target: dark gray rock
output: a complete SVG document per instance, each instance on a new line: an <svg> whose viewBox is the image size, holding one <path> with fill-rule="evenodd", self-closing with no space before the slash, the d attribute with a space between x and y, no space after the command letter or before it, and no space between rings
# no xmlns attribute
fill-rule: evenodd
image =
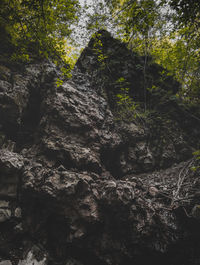
<svg viewBox="0 0 200 265"><path fill-rule="evenodd" d="M23 260L20 260L18 263L18 265L45 265L47 264L46 253L45 253L38 248L37 246L33 246L28 252Z"/></svg>
<svg viewBox="0 0 200 265"><path fill-rule="evenodd" d="M106 71L102 76L92 48L93 39L79 59L71 80L64 79L61 87L56 85L56 78L63 78L55 65L48 61L24 65L20 67L3 63L0 67L0 181L0 260L20 265L64 264L69 265L141 265L145 264L166 265L199 265L200 257L198 252L200 235L198 213L200 180L199 171L192 171L191 168L198 168L198 161L192 158L192 152L198 148L200 127L198 122L186 114L178 102L174 102L166 92L168 85L177 83L169 80L164 84L160 95L150 95L157 105L147 118L124 120L119 120L109 98L114 95L107 90L113 85L105 86ZM116 78L120 72L131 82L138 78L138 85L141 81L137 64L143 59L130 53L124 45L112 38L108 33L104 32L103 44L108 56L115 62L108 67L115 66L112 70L116 72ZM159 67L155 65L148 71L155 71L154 80ZM136 94L141 101L142 95L137 85Z"/></svg>
<svg viewBox="0 0 200 265"><path fill-rule="evenodd" d="M16 153L11 152L1 148L0 153L0 197L17 197L17 192L19 183L20 173L21 170L23 166L23 157Z"/></svg>
<svg viewBox="0 0 200 265"><path fill-rule="evenodd" d="M12 265L11 261L9 260L4 260L0 262L0 265Z"/></svg>
<svg viewBox="0 0 200 265"><path fill-rule="evenodd" d="M11 217L11 211L8 209L0 209L0 223L4 222L10 219Z"/></svg>

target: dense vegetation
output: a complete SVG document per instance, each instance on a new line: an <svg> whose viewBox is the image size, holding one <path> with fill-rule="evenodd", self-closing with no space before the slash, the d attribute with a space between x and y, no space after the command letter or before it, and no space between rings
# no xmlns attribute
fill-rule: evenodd
<svg viewBox="0 0 200 265"><path fill-rule="evenodd" d="M106 1L112 14L113 24L117 25L117 29L120 37L123 41L127 42L130 48L144 56L144 69L150 57L153 57L156 62L161 65L167 70L167 74L173 75L182 85L182 89L178 94L185 100L192 102L198 101L200 94L199 90L200 72L200 66L199 62L200 56L200 12L200 2L197 0L190 1L184 0L164 0L160 1L150 0L146 1L146 0L137 1L133 0L113 0L111 1ZM98 16L98 14L94 14L94 16Z"/></svg>
<svg viewBox="0 0 200 265"><path fill-rule="evenodd" d="M4 39L5 47L9 46L9 50L12 50L12 59L22 60L26 61L30 59L30 55L33 57L51 57L56 61L60 61L61 58L65 59L66 55L66 39L71 33L70 25L77 20L77 13L79 9L79 4L77 0L23 0L2 0L0 3L0 31L1 43Z"/></svg>
<svg viewBox="0 0 200 265"><path fill-rule="evenodd" d="M71 49L69 45L69 39L74 28L78 33L78 35L88 36L97 30L107 28L128 45L130 49L134 50L144 56L144 79L146 65L152 61L151 58L166 69L168 75L173 75L182 85L182 89L176 94L187 102L198 103L200 95L200 89L199 87L200 79L200 2L197 0L117 0L95 1L95 4L87 5L83 5L83 1L73 0L2 0L0 4L0 27L1 51L10 52L13 60L30 60L30 57L50 57L57 63L62 61L71 63L75 62L71 57L67 56ZM78 22L79 18L82 18L77 31L77 26L73 26ZM72 51L72 56L76 55Z"/></svg>

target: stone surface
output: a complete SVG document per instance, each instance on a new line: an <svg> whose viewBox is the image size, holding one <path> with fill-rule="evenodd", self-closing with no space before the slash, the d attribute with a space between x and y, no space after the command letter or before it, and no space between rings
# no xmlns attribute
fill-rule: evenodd
<svg viewBox="0 0 200 265"><path fill-rule="evenodd" d="M11 211L8 209L0 209L0 223L5 222L5 221L10 219L11 217Z"/></svg>
<svg viewBox="0 0 200 265"><path fill-rule="evenodd" d="M100 30L90 41L88 45L82 53L77 63L78 68L84 73L88 74L92 83L97 87L99 92L101 93L103 87L107 87L106 93L108 101L112 109L115 105L114 98L119 92L121 88L130 88L130 93L134 98L134 100L144 101L144 97L151 97L149 91L146 91L146 96L144 93L144 79L143 81L144 73L144 58L141 56L128 50L126 44L122 43L118 40L113 38L110 33L104 30ZM180 87L180 84L174 80L171 76L166 76L163 79L160 73L163 71L163 68L153 62L152 58L148 57L148 60L152 62L146 65L146 79L147 87L151 88L154 87L159 87L166 91L171 91L175 94ZM152 106L155 102L151 102Z"/></svg>
<svg viewBox="0 0 200 265"><path fill-rule="evenodd" d="M19 265L43 265L47 264L46 262L46 258L45 254L41 252L41 251L38 247L34 246L27 254L25 258L25 259L19 261L18 264Z"/></svg>
<svg viewBox="0 0 200 265"><path fill-rule="evenodd" d="M0 262L0 265L12 265L11 261L9 260L4 260Z"/></svg>
<svg viewBox="0 0 200 265"><path fill-rule="evenodd" d="M19 154L11 152L5 149L1 149L0 152L0 197L8 197L8 198L17 196L17 192L19 180L20 171L23 166L23 159Z"/></svg>
<svg viewBox="0 0 200 265"><path fill-rule="evenodd" d="M55 80L62 75L54 64L48 61L31 63L18 66L0 61L0 227L0 261L21 265L44 265L48 264L85 265L143 265L147 263L157 265L196 265L200 263L199 246L199 221L200 179L199 170L190 170L199 165L192 155L200 142L200 125L195 118L196 112L190 115L178 101L172 99L166 91L169 87L175 93L177 83L169 78L163 86L158 95L149 94L149 98L155 101L155 105L149 115L141 120L133 117L130 121L117 119L113 103L113 92L109 91L111 84L109 71L102 73L97 62L93 48L94 40L92 40L83 52L73 73L73 79L64 80L62 85L58 87ZM115 81L121 72L132 83L137 97L142 101L142 95L139 89L141 81L137 65L143 59L133 54L122 44L103 32L103 47L108 55L107 60L113 76L116 71ZM153 65L153 80L159 83L156 79L156 72L160 69L157 65ZM108 78L110 85L106 87L104 78Z"/></svg>

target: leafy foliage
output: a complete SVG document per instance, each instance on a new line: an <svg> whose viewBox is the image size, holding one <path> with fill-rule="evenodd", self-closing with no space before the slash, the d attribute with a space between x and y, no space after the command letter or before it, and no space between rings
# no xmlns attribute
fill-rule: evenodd
<svg viewBox="0 0 200 265"><path fill-rule="evenodd" d="M180 31L172 34L159 40L156 38L152 41L151 54L155 59L156 62L160 64L166 69L168 70L168 74L170 74L176 78L182 85L182 89L178 94L186 100L198 101L200 94L199 83L200 79L200 75L199 70L200 70L199 59L199 53L193 40L185 37L180 38L181 30ZM183 30L186 31L190 29L186 28Z"/></svg>
<svg viewBox="0 0 200 265"><path fill-rule="evenodd" d="M121 30L120 37L123 41L127 42L130 48L144 56L144 64L143 68L144 72L144 90L147 90L146 80L146 70L149 59L147 58L153 57L155 61L163 66L167 70L166 73L174 76L182 85L182 89L178 93L184 100L196 103L199 102L200 94L200 90L199 86L200 80L200 41L200 16L199 18L200 2L197 0L192 1L186 0L162 0L158 1L146 0L113 0L107 2L112 11L113 17L118 22L118 26Z"/></svg>
<svg viewBox="0 0 200 265"><path fill-rule="evenodd" d="M140 106L132 99L134 98L130 97L129 92L130 88L128 86L130 85L126 82L125 78L121 77L116 82L120 89L120 92L116 95L118 100L117 101L117 107L118 105L117 111L117 115L118 119L122 120L126 120L130 121L134 119L136 119L138 114L137 109Z"/></svg>
<svg viewBox="0 0 200 265"><path fill-rule="evenodd" d="M79 7L77 0L25 0L2 0L0 4L0 22L2 31L10 36L10 40L11 44L14 48L13 59L29 60L31 54L31 56L48 58L46 57L52 56L57 62L65 53L65 46L66 48L65 38L71 34L70 24L74 22L78 19L76 13Z"/></svg>
<svg viewBox="0 0 200 265"><path fill-rule="evenodd" d="M192 168L191 166L191 170L195 171L195 172L200 170L200 150L198 150L193 153L193 154L196 161L196 163Z"/></svg>
<svg viewBox="0 0 200 265"><path fill-rule="evenodd" d="M85 35L85 37L100 29L109 29L122 40L128 44L129 48L141 54L144 59L142 68L144 83L143 87L144 93L149 88L147 82L147 65L151 60L148 59L153 57L155 61L166 69L166 73L174 76L182 84L182 88L178 95L183 99L190 102L199 103L200 91L199 85L200 81L200 6L199 0L102 0L98 0L91 4L85 4L81 10L79 0L1 0L0 5L0 36L4 41L5 45L1 44L1 51L9 52L14 60L27 61L34 57L41 58L46 58L51 57L57 65L63 61L73 66L78 56L67 40L71 35L72 29L71 25L77 22L79 17L83 17L84 27L79 23L77 32L80 36ZM96 50L101 67L105 67L106 57L101 51L100 43L96 43ZM68 75L68 73L63 67L63 73Z"/></svg>
<svg viewBox="0 0 200 265"><path fill-rule="evenodd" d="M199 26L200 14L199 9L200 11L200 4L199 0L170 0L169 3L172 8L176 10L177 13L179 18L178 20L179 24L183 24L185 25L192 24L194 25L195 23L198 28Z"/></svg>

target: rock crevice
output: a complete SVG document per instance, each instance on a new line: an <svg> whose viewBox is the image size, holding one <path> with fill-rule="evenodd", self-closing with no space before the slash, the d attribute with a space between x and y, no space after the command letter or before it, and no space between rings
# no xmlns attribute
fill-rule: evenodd
<svg viewBox="0 0 200 265"><path fill-rule="evenodd" d="M102 48L110 71L105 71L98 62L98 58L93 38L80 57L70 80L66 79L61 86L56 86L56 80L60 75L59 69L50 62L28 63L19 68L0 61L0 265L44 265L48 264L79 265L143 265L147 263L158 265L196 265L200 263L199 246L199 220L200 180L199 171L190 170L198 164L192 154L198 147L200 142L200 125L173 96L179 85L170 77L161 83L158 65L154 64L148 68L148 74L153 73L151 81L160 87L159 93L146 92L149 100L149 115L140 119L133 117L130 121L116 118L115 97L118 88L111 81L120 78L120 72L130 85L130 95L142 105L143 97L139 65L142 65L142 58L128 50L125 45L112 38L110 34L104 31L99 35L103 44ZM155 106L151 107L154 100Z"/></svg>

